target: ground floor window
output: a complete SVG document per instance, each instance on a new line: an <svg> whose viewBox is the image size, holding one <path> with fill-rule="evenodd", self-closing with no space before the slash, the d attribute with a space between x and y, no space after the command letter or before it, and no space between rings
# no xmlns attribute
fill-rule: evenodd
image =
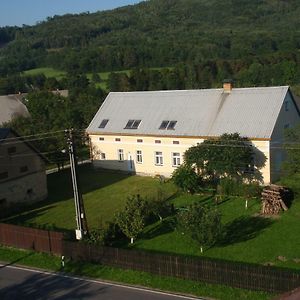
<svg viewBox="0 0 300 300"><path fill-rule="evenodd" d="M137 163L142 163L143 162L142 151L141 150L137 150L136 153L136 159Z"/></svg>
<svg viewBox="0 0 300 300"><path fill-rule="evenodd" d="M100 154L101 160L105 160L106 158L106 154L104 153L102 153Z"/></svg>
<svg viewBox="0 0 300 300"><path fill-rule="evenodd" d="M124 150L122 149L118 149L118 160L120 161L124 161Z"/></svg>
<svg viewBox="0 0 300 300"><path fill-rule="evenodd" d="M180 166L181 162L180 157L180 153L172 153L172 166L176 167L179 166Z"/></svg>
<svg viewBox="0 0 300 300"><path fill-rule="evenodd" d="M162 166L163 164L163 156L162 152L155 152L155 165L157 165Z"/></svg>

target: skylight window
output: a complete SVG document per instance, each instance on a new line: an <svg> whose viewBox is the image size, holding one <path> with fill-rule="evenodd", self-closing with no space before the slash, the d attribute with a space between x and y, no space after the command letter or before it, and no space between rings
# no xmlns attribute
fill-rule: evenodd
<svg viewBox="0 0 300 300"><path fill-rule="evenodd" d="M141 122L141 120L129 120L126 125L124 129L137 129L139 126Z"/></svg>
<svg viewBox="0 0 300 300"><path fill-rule="evenodd" d="M175 128L175 124L176 126L177 121L171 120L173 121L166 120L162 121L162 122L159 128L161 130L166 130L164 129L170 130L174 130Z"/></svg>
<svg viewBox="0 0 300 300"><path fill-rule="evenodd" d="M166 129L169 123L170 122L165 120L163 121L162 122L159 128L159 129L163 130Z"/></svg>
<svg viewBox="0 0 300 300"><path fill-rule="evenodd" d="M110 119L103 119L99 126L99 128L105 128L109 120Z"/></svg>
<svg viewBox="0 0 300 300"><path fill-rule="evenodd" d="M177 121L170 121L167 127L167 130L174 130L175 128L175 124L176 126Z"/></svg>

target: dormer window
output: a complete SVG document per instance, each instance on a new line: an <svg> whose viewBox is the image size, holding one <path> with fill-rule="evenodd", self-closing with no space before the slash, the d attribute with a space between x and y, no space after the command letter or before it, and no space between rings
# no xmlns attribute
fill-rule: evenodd
<svg viewBox="0 0 300 300"><path fill-rule="evenodd" d="M139 126L141 122L141 120L129 120L126 125L124 129L137 129Z"/></svg>
<svg viewBox="0 0 300 300"><path fill-rule="evenodd" d="M161 130L166 130L164 129L170 130L174 130L175 128L175 126L177 122L178 121L172 120L173 121L166 120L162 121L162 122L159 128Z"/></svg>
<svg viewBox="0 0 300 300"><path fill-rule="evenodd" d="M109 120L110 119L103 119L99 126L99 128L103 129L104 128L105 128Z"/></svg>

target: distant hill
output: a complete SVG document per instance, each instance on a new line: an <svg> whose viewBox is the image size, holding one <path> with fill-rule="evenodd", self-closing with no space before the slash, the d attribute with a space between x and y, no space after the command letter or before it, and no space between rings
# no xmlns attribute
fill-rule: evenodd
<svg viewBox="0 0 300 300"><path fill-rule="evenodd" d="M173 66L180 63L191 64L202 64L208 61L228 62L230 69L233 61L235 70L240 71L245 65L249 66L255 60L264 65L284 60L297 64L299 60L300 38L300 0L149 0L138 4L109 11L94 13L84 13L77 15L54 16L34 26L12 27L5 27L0 29L0 76L37 67L51 67L66 71L95 72L128 69L139 67L152 67Z"/></svg>

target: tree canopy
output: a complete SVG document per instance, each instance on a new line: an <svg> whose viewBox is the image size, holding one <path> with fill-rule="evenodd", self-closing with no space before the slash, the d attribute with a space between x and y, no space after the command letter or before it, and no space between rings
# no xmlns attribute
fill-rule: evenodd
<svg viewBox="0 0 300 300"><path fill-rule="evenodd" d="M200 174L204 177L208 178L213 181L217 181L223 177L228 177L239 181L246 177L249 177L249 171L254 163L253 158L254 153L250 141L246 138L241 137L237 132L233 134L224 134L219 138L205 140L201 143L188 149L184 154L186 164L191 167L195 166L198 174Z"/></svg>
<svg viewBox="0 0 300 300"><path fill-rule="evenodd" d="M184 87L180 87L182 74L177 72L162 75L164 79L163 89L172 87L185 88L214 87L225 78L234 77L239 86L260 85L298 84L300 71L300 33L294 28L299 28L300 3L296 0L283 1L279 0L268 1L256 0L249 1L233 0L178 0L174 1L164 0L151 0L114 10L94 13L84 13L76 15L53 16L35 26L7 27L0 28L0 76L5 77L9 74L16 74L28 69L47 66L70 72L90 73L152 67L172 67L182 64L188 66L185 76L187 80ZM150 78L152 83L147 89L161 89L160 74L152 72L151 76L157 76L156 81ZM145 85L137 80L135 81L136 89L145 89ZM119 76L125 81L124 75ZM179 68L181 73L184 68Z"/></svg>

